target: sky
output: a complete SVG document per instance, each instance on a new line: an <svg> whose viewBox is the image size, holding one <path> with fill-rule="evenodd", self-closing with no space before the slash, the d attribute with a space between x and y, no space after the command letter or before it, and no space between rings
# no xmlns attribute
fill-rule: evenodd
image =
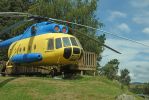
<svg viewBox="0 0 149 100"><path fill-rule="evenodd" d="M147 45L149 45L149 0L99 0L97 9L96 14L96 18L104 24L103 30L122 36L138 41ZM121 52L123 54L117 54L105 48L105 49L102 55L103 57L101 64L102 66L109 61L114 58L118 59L120 62L119 68L120 70L126 68L130 71L131 80L133 80L130 82L149 82L149 47L148 47L118 38L111 35L106 35L107 41L106 39L106 44L111 47ZM103 33L97 31L98 35L102 34Z"/></svg>

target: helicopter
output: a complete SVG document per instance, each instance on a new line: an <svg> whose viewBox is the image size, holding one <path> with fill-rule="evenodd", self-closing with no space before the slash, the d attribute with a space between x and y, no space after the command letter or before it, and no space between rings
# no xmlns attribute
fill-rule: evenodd
<svg viewBox="0 0 149 100"><path fill-rule="evenodd" d="M22 34L17 36L0 42L0 48L2 48L9 47L8 51L8 55L9 61L8 59L7 65L11 66L12 67L16 65L23 66L29 66L33 65L38 66L45 66L58 65L63 66L73 64L77 64L79 60L83 55L84 50L79 41L75 36L68 34L69 31L68 26L57 24L55 21L67 22L73 24L79 25L80 27L80 24L75 23L61 20L57 19L39 16L26 13L16 12L0 12L0 16L7 17L25 17L29 18L17 23L2 31L1 30L1 34L3 34L7 32L7 31L25 23L33 21L37 22L36 23L28 27ZM104 44L102 44L105 47L117 53L121 54L121 53L114 49ZM90 37L89 38L101 44L98 40ZM5 70L2 71L5 72Z"/></svg>

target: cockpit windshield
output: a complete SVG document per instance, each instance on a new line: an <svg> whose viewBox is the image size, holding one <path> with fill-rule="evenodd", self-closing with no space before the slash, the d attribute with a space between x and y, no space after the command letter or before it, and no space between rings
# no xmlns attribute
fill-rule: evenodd
<svg viewBox="0 0 149 100"><path fill-rule="evenodd" d="M71 45L70 41L68 37L63 37L63 43L64 47L66 47L71 46Z"/></svg>
<svg viewBox="0 0 149 100"><path fill-rule="evenodd" d="M70 37L70 39L73 47L74 46L78 46L78 45L75 38L74 37Z"/></svg>
<svg viewBox="0 0 149 100"><path fill-rule="evenodd" d="M64 47L73 46L80 46L82 49L82 47L78 39L74 37L64 37L62 38L63 44Z"/></svg>
<svg viewBox="0 0 149 100"><path fill-rule="evenodd" d="M77 38L76 39L78 46L80 46L82 49L82 46Z"/></svg>

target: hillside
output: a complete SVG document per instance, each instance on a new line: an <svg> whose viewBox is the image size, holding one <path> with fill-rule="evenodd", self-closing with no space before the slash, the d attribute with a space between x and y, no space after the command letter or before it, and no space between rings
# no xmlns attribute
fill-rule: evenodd
<svg viewBox="0 0 149 100"><path fill-rule="evenodd" d="M131 94L127 91L126 87L124 90L121 90L120 85L118 82L109 80L104 77L97 77L85 76L83 77L78 79L72 80L59 80L43 77L0 77L0 100L114 100L116 96L117 96L124 93L129 94Z"/></svg>

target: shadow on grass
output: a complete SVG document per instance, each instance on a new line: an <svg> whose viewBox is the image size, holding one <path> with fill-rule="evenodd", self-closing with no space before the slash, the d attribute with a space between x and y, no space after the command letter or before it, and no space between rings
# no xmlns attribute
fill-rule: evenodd
<svg viewBox="0 0 149 100"><path fill-rule="evenodd" d="M78 80L83 78L83 77L79 75L74 75L69 74L65 75L66 76L62 79L69 80Z"/></svg>
<svg viewBox="0 0 149 100"><path fill-rule="evenodd" d="M16 79L18 77L12 77L14 78L10 78L5 80L1 82L0 83L0 88L7 84L8 83Z"/></svg>

